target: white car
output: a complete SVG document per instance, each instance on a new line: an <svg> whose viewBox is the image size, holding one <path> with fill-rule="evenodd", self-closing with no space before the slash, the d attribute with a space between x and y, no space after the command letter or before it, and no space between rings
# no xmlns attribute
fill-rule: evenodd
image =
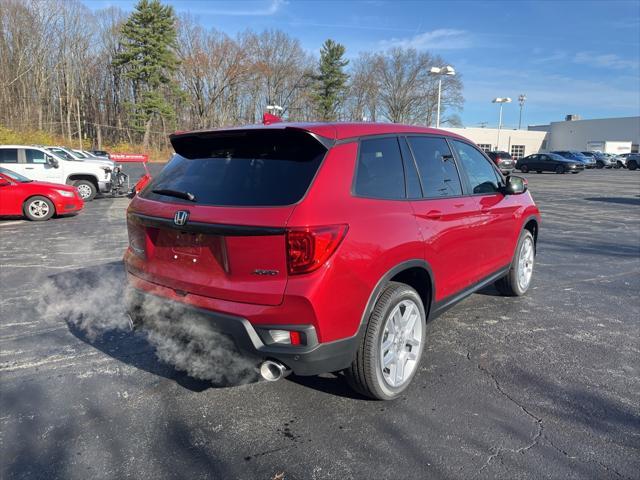
<svg viewBox="0 0 640 480"><path fill-rule="evenodd" d="M110 165L101 162L70 160L42 147L18 145L0 145L0 166L11 170L34 180L75 186L83 200L90 201L99 193L108 193L112 191L112 169Z"/></svg>
<svg viewBox="0 0 640 480"><path fill-rule="evenodd" d="M108 166L113 169L116 165L115 162L110 160L106 158L90 157L82 156L76 151L65 147L55 146L45 146L44 148L50 152L52 152L58 156L66 159L72 161L82 161L94 163L103 165Z"/></svg>

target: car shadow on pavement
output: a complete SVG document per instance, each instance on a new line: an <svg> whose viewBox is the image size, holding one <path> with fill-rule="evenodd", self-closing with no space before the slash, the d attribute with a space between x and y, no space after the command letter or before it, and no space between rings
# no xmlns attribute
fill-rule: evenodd
<svg viewBox="0 0 640 480"><path fill-rule="evenodd" d="M200 380L160 360L156 355L155 347L148 341L147 336L143 331L131 331L124 306L126 282L124 267L121 260L105 264L66 271L48 277L49 282L47 286L45 312L66 323L70 333L80 340L119 361L161 377L174 381L182 387L192 391L199 392L212 388L225 388L247 383L247 377L238 382L230 376L224 376L220 381Z"/></svg>
<svg viewBox="0 0 640 480"><path fill-rule="evenodd" d="M286 379L297 384L323 393L355 400L360 400L373 401L350 388L343 374L327 374L319 376L301 376L291 375Z"/></svg>
<svg viewBox="0 0 640 480"><path fill-rule="evenodd" d="M589 197L584 200L591 201L596 201L601 202L618 204L627 205L640 205L640 198L616 197Z"/></svg>

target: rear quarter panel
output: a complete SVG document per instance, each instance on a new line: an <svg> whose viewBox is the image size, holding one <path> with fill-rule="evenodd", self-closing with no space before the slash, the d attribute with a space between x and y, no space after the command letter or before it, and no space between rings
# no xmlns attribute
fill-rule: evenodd
<svg viewBox="0 0 640 480"><path fill-rule="evenodd" d="M310 274L290 276L286 290L286 297L305 297L310 299L316 317L319 340L323 342L351 336L357 333L367 302L378 281L394 266L409 259L424 259L424 252L410 202L352 197L351 190L357 155L357 142L336 145L329 153L304 201L296 207L288 223L290 227L314 225L348 224L348 231L343 241L329 261L317 271Z"/></svg>

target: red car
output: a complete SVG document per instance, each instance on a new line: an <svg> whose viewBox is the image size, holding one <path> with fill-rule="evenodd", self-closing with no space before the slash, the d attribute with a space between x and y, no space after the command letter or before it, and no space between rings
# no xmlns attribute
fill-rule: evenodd
<svg viewBox="0 0 640 480"><path fill-rule="evenodd" d="M540 216L522 177L503 177L494 164L469 140L446 131L394 124L298 124L276 123L264 126L176 134L170 138L177 155L130 204L127 216L130 245L124 256L129 282L136 293L130 300L129 311L134 322L153 328L154 321L167 318L174 325L197 320L199 327L184 329L188 335L213 329L231 336L240 350L257 357L263 377L272 381L291 371L300 376L343 371L352 386L367 396L380 399L394 399L407 387L416 372L426 341L426 322L479 288L493 283L503 295L522 296L530 287Z"/></svg>
<svg viewBox="0 0 640 480"><path fill-rule="evenodd" d="M47 220L55 214L62 215L77 213L85 206L75 187L66 185L36 181L30 179L13 171L0 167L0 216L24 216L33 221L42 221Z"/></svg>

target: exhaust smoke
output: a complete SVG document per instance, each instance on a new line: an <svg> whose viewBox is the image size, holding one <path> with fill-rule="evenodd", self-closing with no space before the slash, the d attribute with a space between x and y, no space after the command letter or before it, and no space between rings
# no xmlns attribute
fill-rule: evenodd
<svg viewBox="0 0 640 480"><path fill-rule="evenodd" d="M158 359L195 378L210 381L218 385L227 385L248 383L257 380L256 362L240 354L229 337L207 328L206 320L178 304L169 306L160 300L152 297L145 300L141 307L140 314L145 320L144 327L130 334L144 336L145 340L152 346ZM125 307L128 296L134 294L127 284L122 262L115 262L106 265L81 269L50 276L43 283L43 293L37 309L39 314L49 322L56 323L62 321L82 332L90 345L106 334L118 331L131 332L131 320Z"/></svg>

